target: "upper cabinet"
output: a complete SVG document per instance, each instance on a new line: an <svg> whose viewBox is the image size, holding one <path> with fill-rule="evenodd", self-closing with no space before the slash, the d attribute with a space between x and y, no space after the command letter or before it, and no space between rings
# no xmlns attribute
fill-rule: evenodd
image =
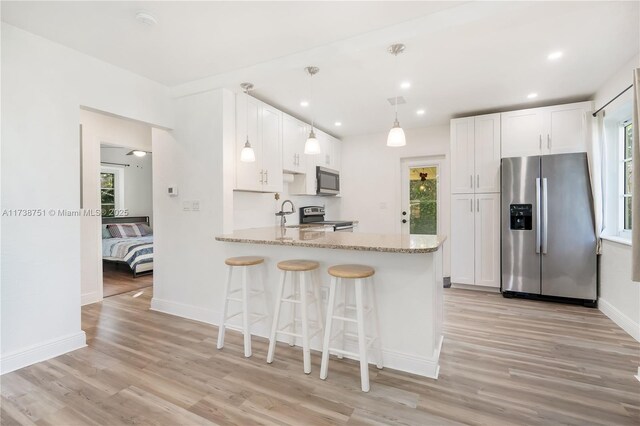
<svg viewBox="0 0 640 426"><path fill-rule="evenodd" d="M274 192L282 191L283 185L282 168L282 112L254 98L249 97L247 106L247 97L239 94L236 98L236 185L235 189L249 191ZM249 163L240 161L240 153L245 143L247 136L247 129L249 140L255 152L256 161ZM248 123L247 120L247 109L248 107Z"/></svg>
<svg viewBox="0 0 640 426"><path fill-rule="evenodd" d="M307 136L307 125L304 123L286 114L283 114L282 122L283 154L283 169L288 172L297 173L306 173L306 156L304 153L304 148Z"/></svg>
<svg viewBox="0 0 640 426"><path fill-rule="evenodd" d="M491 193L500 191L500 114L490 114L481 116L464 118L451 120L451 193Z"/></svg>
<svg viewBox="0 0 640 426"><path fill-rule="evenodd" d="M587 148L587 130L586 119L587 115L593 108L592 101L569 104L501 113L502 157L512 157L542 155L579 152L585 152Z"/></svg>

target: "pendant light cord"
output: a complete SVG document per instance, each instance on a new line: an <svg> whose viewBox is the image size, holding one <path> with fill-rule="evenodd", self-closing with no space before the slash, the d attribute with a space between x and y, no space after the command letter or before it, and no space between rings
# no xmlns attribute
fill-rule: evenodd
<svg viewBox="0 0 640 426"><path fill-rule="evenodd" d="M397 116L398 118L398 94L399 92L397 87L396 86L395 107L395 119L396 123L398 121ZM395 59L394 63L396 78L396 80L399 74L398 71L398 54L397 52L393 55L395 55ZM395 83L397 86L397 81Z"/></svg>
<svg viewBox="0 0 640 426"><path fill-rule="evenodd" d="M246 142L250 141L249 140L248 135L249 126L248 119L248 112L249 94L249 88L245 89L246 101Z"/></svg>
<svg viewBox="0 0 640 426"><path fill-rule="evenodd" d="M313 133L314 125L314 113L313 94L313 83L312 78L313 80L313 75L314 74L310 73L310 98L311 126L311 130Z"/></svg>

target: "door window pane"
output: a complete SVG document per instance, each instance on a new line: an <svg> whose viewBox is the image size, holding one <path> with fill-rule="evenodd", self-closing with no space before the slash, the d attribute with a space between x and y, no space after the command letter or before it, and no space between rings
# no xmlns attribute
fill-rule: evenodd
<svg viewBox="0 0 640 426"><path fill-rule="evenodd" d="M409 190L409 212L410 234L428 234L433 235L437 234L437 167L432 167L418 167L409 169L409 177L410 181Z"/></svg>

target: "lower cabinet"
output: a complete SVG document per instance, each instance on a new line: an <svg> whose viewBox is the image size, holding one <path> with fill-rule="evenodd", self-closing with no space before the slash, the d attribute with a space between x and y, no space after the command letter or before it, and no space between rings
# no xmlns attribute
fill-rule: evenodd
<svg viewBox="0 0 640 426"><path fill-rule="evenodd" d="M500 288L500 193L487 193L485 194L451 194L451 282L455 284L465 284Z"/></svg>

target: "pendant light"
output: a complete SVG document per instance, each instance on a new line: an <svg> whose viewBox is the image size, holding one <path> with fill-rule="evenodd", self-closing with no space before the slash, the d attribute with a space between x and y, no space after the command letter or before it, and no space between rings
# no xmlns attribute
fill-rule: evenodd
<svg viewBox="0 0 640 426"><path fill-rule="evenodd" d="M244 146L241 151L240 156L240 162L255 162L256 160L255 153L249 141L248 133L249 129L249 116L248 112L249 100L249 91L253 89L253 84L249 83L243 83L240 85L243 90L245 94L246 102L246 141Z"/></svg>
<svg viewBox="0 0 640 426"><path fill-rule="evenodd" d="M304 153L308 155L316 155L321 153L320 145L318 141L314 132L313 105L313 101L312 80L313 76L319 72L319 67L309 66L304 69L310 75L310 94L311 116L311 129L307 140L305 144Z"/></svg>
<svg viewBox="0 0 640 426"><path fill-rule="evenodd" d="M393 126L389 132L387 142L387 146L392 147L400 147L406 145L406 140L405 135L403 130L400 126L397 115L398 101L398 93L396 88L395 107L395 120ZM397 56L405 50L405 44L393 44L388 48L388 52L396 57L396 70L397 68Z"/></svg>

